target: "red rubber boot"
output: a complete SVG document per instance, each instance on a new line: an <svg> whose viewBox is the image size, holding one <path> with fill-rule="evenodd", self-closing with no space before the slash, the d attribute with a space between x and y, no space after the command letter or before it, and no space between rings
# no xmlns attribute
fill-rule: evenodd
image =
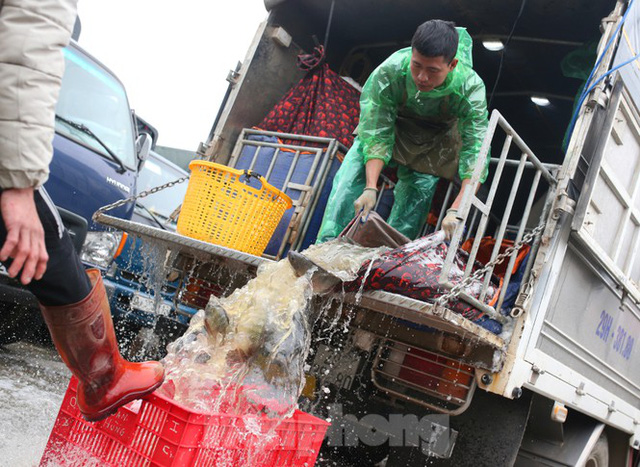
<svg viewBox="0 0 640 467"><path fill-rule="evenodd" d="M159 362L132 363L125 360L120 355L113 327L110 310L102 278L98 270L91 269L87 271L93 287L87 298L78 303L62 306L40 306L54 343L62 359L79 381L77 392L78 407L87 421L99 421L114 413L120 406L151 393L162 384L164 377L164 369Z"/></svg>

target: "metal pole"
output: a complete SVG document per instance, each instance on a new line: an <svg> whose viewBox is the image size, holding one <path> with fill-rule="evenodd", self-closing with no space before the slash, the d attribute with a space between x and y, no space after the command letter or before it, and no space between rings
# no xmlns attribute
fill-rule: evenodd
<svg viewBox="0 0 640 467"><path fill-rule="evenodd" d="M499 253L499 251L512 210L517 194L524 169L524 163L527 157L527 154L523 153L521 159L522 164L519 166L514 178L511 191L503 214L503 218L496 236L496 242L490 258L491 263ZM484 300L489 283L495 267L492 267L485 276L483 289L480 300Z"/></svg>
<svg viewBox="0 0 640 467"><path fill-rule="evenodd" d="M484 215L478 227L472 247L470 251L467 265L465 269L464 277L465 279L472 273L473 267L486 226L493 203L501 179L507 156L511 147L512 140L512 136L508 134L505 140L493 179L487 199L486 204L489 212L483 213ZM480 228L482 225L482 232L480 232Z"/></svg>
<svg viewBox="0 0 640 467"><path fill-rule="evenodd" d="M234 167L237 160L240 154L241 150L243 146L245 134L245 130L244 128L241 132L235 145L230 159L229 164L230 167Z"/></svg>
<svg viewBox="0 0 640 467"><path fill-rule="evenodd" d="M541 170L543 177L551 184L555 184L556 180L555 178L527 145L506 120L498 111L494 110L499 116L499 121L500 125L508 134L512 136L514 141L521 150L526 153L528 159L535 165L537 169Z"/></svg>
<svg viewBox="0 0 640 467"><path fill-rule="evenodd" d="M325 37L323 45L325 54L326 57L326 52L328 48L328 43L330 30L331 28L334 10L335 4L335 0L332 0L331 6L330 9L329 17L325 34Z"/></svg>
<svg viewBox="0 0 640 467"><path fill-rule="evenodd" d="M486 133L479 154L470 184L462 195L458 213L462 218L462 223L466 222L469 211L474 200L477 199L473 190L478 186L483 167L489 152L490 146L500 118L500 114L494 110L491 115ZM458 225L452 237L447 255L442 267L439 283L445 283L450 281L449 275L452 266L463 235L463 225Z"/></svg>
<svg viewBox="0 0 640 467"><path fill-rule="evenodd" d="M529 195L521 221L514 243L516 244L520 242L524 234L524 231L534 202L537 189L541 176L540 171L536 171ZM499 312L502 307L509 283L511 279L512 273L519 251L514 251L509 260L503 281L502 287L496 308Z"/></svg>
<svg viewBox="0 0 640 467"><path fill-rule="evenodd" d="M274 168L278 157L280 153L280 148L276 148L273 156L267 171L267 173L265 177L268 181L270 177Z"/></svg>
<svg viewBox="0 0 640 467"><path fill-rule="evenodd" d="M320 196L326 182L333 160L335 157L337 141L332 139L326 150L326 156L323 160L319 172L319 176L315 179L320 181L316 184L315 191L310 204L309 213L305 220L304 225L294 245L292 245L292 249L299 249L301 246L307 233L310 223L319 201Z"/></svg>
<svg viewBox="0 0 640 467"><path fill-rule="evenodd" d="M282 139L290 139L302 141L314 142L328 144L333 140L333 138L329 138L296 134L277 132L262 130L258 130L246 128L244 131L245 134L252 134L259 135L274 136L278 137Z"/></svg>

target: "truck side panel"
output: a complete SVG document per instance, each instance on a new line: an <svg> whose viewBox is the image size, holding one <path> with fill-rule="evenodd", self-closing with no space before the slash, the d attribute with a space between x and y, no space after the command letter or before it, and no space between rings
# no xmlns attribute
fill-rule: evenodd
<svg viewBox="0 0 640 467"><path fill-rule="evenodd" d="M271 37L283 33L265 22L260 25L243 63L216 128L213 131L213 137L206 152L208 158L225 164L228 160L242 128L258 125L271 109L304 74L296 65L297 56L301 53L301 49L293 42L288 46L280 45Z"/></svg>
<svg viewBox="0 0 640 467"><path fill-rule="evenodd" d="M555 400L561 401L593 417L633 435L630 442L637 448L640 444L640 372L639 359L640 319L638 275L640 257L636 254L640 237L640 117L623 81L617 80L604 108L609 117L604 122L596 119L590 131L602 141L590 148L585 147L579 152L589 166L573 216L565 216L556 235L556 248L549 250L540 274L551 279L539 290L531 308L533 320L523 359L516 363L516 382Z"/></svg>
<svg viewBox="0 0 640 467"><path fill-rule="evenodd" d="M637 253L640 236L640 143L639 116L623 82L619 80L614 88L608 109L609 117L602 130L600 151L594 153L572 225L572 231L566 252L536 347L635 406L640 402L640 367L637 363L639 353L637 341L640 335L640 309L637 304L640 258Z"/></svg>
<svg viewBox="0 0 640 467"><path fill-rule="evenodd" d="M594 266L580 253L578 247L570 243L564 259L559 278L554 289L549 309L535 347L583 375L588 379L633 405L638 405L640 390L640 366L637 361L639 354L637 340L640 335L640 311L637 305L621 295L614 282L605 273ZM575 381L579 386L582 381Z"/></svg>

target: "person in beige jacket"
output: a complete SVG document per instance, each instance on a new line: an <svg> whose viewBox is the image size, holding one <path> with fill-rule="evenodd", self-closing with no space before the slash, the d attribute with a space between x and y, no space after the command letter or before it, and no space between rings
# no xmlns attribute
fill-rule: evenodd
<svg viewBox="0 0 640 467"><path fill-rule="evenodd" d="M36 296L55 345L63 360L78 379L78 406L86 420L95 421L105 418L130 401L148 394L161 385L165 372L159 362L131 363L123 359L119 353L106 294L99 270L85 270L62 223L55 207L42 187L47 180L53 148L55 109L64 70L63 48L68 44L76 17L76 0L0 0L0 246L0 258L10 277L17 277Z"/></svg>

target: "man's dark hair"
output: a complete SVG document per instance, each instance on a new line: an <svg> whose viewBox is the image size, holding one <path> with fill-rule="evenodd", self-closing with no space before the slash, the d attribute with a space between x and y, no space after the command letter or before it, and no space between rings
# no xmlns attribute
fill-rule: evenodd
<svg viewBox="0 0 640 467"><path fill-rule="evenodd" d="M449 64L455 57L458 46L458 33L453 22L438 20L429 20L420 25L417 29L413 37L411 45L416 50L422 55L426 57L435 57L442 56Z"/></svg>

